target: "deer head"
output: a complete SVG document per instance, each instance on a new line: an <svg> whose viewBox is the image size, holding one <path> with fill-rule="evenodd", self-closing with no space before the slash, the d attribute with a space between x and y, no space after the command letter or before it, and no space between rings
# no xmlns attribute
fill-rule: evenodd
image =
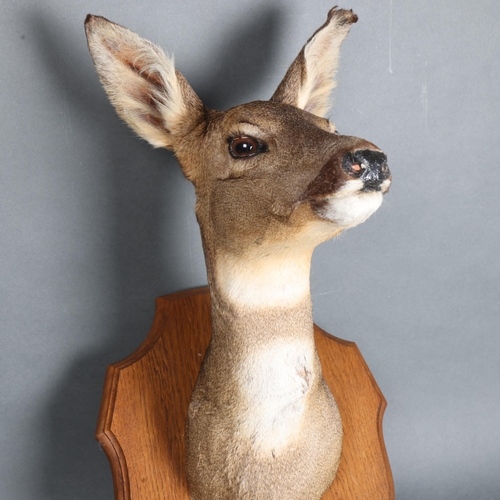
<svg viewBox="0 0 500 500"><path fill-rule="evenodd" d="M142 137L155 146L173 150L186 176L196 189L196 213L200 225L213 303L214 336L193 395L188 426L188 468L193 498L318 498L333 479L340 455L341 427L337 409L323 380L312 340L312 320L310 316L309 267L313 249L320 243L366 220L379 206L392 181L385 154L367 140L338 134L335 125L326 118L341 44L358 17L350 11L333 8L326 21L306 43L270 100L247 103L222 112L207 108L161 49L122 27L96 16L87 16L86 27L90 51L104 87L119 115ZM296 415L276 427L273 422L289 401L256 417L249 408L254 392L265 399L266 390L286 393L300 399ZM304 419L316 418L317 422L304 431ZM285 347L287 337L298 341L294 348ZM258 380L262 369L271 374L268 380ZM246 477L249 469L260 475L260 479ZM257 468L244 466L252 456ZM331 415L328 425L317 415ZM277 338L286 339L280 344L269 346ZM254 485L264 479L265 489ZM308 473L298 469L307 463ZM275 352L271 361L265 352Z"/></svg>

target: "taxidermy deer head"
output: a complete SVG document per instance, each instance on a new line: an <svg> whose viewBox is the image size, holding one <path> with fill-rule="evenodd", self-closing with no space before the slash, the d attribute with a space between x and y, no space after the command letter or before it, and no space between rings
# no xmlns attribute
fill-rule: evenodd
<svg viewBox="0 0 500 500"><path fill-rule="evenodd" d="M253 102L221 112L207 108L161 49L123 27L89 14L86 23L89 48L104 88L120 116L142 137L155 146L173 150L187 178L194 184L196 192L196 212L202 235L212 302L213 337L192 395L186 431L188 481L192 500L241 499L319 499L334 479L341 455L342 425L336 403L324 381L314 342L309 278L312 253L315 246L366 220L379 206L392 181L385 154L367 140L338 134L334 124L325 118L341 44L358 17L350 11L333 8L326 21L305 44L270 100Z"/></svg>

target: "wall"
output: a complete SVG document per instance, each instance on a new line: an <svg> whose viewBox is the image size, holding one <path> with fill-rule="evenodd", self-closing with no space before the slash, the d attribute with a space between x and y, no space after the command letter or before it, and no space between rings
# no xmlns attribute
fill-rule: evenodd
<svg viewBox="0 0 500 500"><path fill-rule="evenodd" d="M224 109L248 100L269 98L303 43L323 22L331 4L325 0L173 1L90 0L85 2L3 0L0 20L1 60L0 303L0 498L12 500L111 499L112 485L107 460L93 439L105 367L134 351L149 330L156 296L207 283L194 209L194 194L171 153L150 148L119 121L101 88L86 47L82 22L88 12L103 15L174 52L178 66L209 107ZM384 1L352 0L342 6L354 9L360 18L344 45L332 118L342 133L363 136L387 151L395 182L382 208L366 223L317 249L313 262L312 285L316 322L327 331L358 343L389 404L383 424L399 500L491 500L500 496L500 362L500 237L499 233L500 137L500 3L491 1Z"/></svg>

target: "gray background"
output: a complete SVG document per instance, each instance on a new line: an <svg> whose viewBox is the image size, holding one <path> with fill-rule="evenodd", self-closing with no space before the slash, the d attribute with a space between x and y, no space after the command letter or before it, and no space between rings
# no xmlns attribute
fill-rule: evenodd
<svg viewBox="0 0 500 500"><path fill-rule="evenodd" d="M175 53L177 64L207 105L221 110L249 100L269 98L303 43L323 23L331 1L283 1L92 0L83 2L2 0L0 21L1 87L0 268L0 498L7 500L112 499L112 483L107 461L93 438L106 364L118 361L136 349L150 329L156 296L207 283L194 209L194 194L171 153L150 148L119 121L100 86L86 46L82 22L88 12L100 14L130 28ZM399 500L500 500L500 256L499 213L500 3L496 1L385 1L351 0L341 6L354 9L360 18L344 45L332 118L342 133L365 137L387 151L395 182L381 209L365 224L318 248L313 261L312 288L316 322L332 334L357 342L389 403L383 427Z"/></svg>

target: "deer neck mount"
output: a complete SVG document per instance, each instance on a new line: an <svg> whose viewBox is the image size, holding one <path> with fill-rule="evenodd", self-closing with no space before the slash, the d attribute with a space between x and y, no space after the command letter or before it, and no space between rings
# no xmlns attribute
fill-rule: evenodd
<svg viewBox="0 0 500 500"><path fill-rule="evenodd" d="M246 103L224 112L208 109L161 49L124 28L97 16L87 16L86 26L89 48L103 85L118 114L141 136L154 146L173 150L187 178L194 184L196 192L196 212L202 235L212 301L213 336L192 395L187 424L187 472L192 500L239 499L319 499L334 479L341 453L342 425L336 403L324 381L315 346L309 281L311 257L315 246L366 220L379 206L392 181L385 154L365 139L337 134L335 125L326 118L341 44L358 17L350 11L333 8L326 21L306 43L270 100Z"/></svg>

